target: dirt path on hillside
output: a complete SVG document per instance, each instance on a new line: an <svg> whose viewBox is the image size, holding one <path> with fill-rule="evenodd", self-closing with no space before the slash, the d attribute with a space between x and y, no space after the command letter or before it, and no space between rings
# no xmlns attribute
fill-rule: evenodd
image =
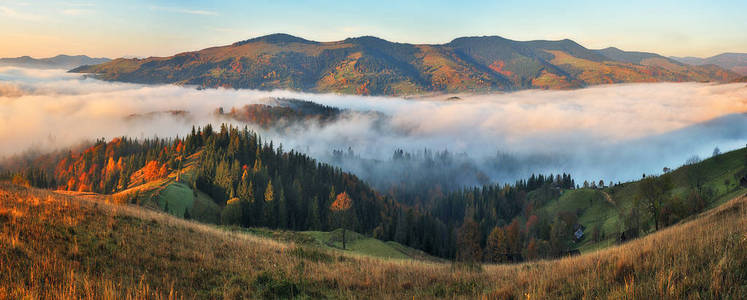
<svg viewBox="0 0 747 300"><path fill-rule="evenodd" d="M606 201L608 202L614 206L616 206L616 204L612 198L607 192L603 191L600 192L604 195Z"/></svg>

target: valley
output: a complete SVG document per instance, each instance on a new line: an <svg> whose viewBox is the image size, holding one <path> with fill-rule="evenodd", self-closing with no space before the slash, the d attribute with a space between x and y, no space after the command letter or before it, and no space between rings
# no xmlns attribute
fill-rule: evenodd
<svg viewBox="0 0 747 300"><path fill-rule="evenodd" d="M140 1L10 1L0 1L0 202L0 299L743 299L747 293L747 45L744 1L482 1Z"/></svg>
<svg viewBox="0 0 747 300"><path fill-rule="evenodd" d="M0 294L9 297L81 297L115 295L139 298L288 297L340 298L361 297L393 298L410 297L530 297L535 298L614 297L633 296L637 298L737 297L744 292L744 270L747 259L745 243L746 197L739 196L682 223L632 242L576 257L512 265L486 265L475 267L450 263L377 258L293 242L281 242L252 234L231 231L173 217L167 214L130 205L116 205L108 197L88 198L5 184L0 185L0 239L0 267L16 271L0 273Z"/></svg>
<svg viewBox="0 0 747 300"><path fill-rule="evenodd" d="M299 231L301 240L312 240L316 244L337 247L330 237L309 232L345 228L362 233L379 248L386 248L387 257L404 257L395 253L401 244L441 258L471 261L504 262L560 257L568 253L600 249L677 223L744 192L744 180L747 164L747 149L742 148L701 161L692 161L676 170L667 170L661 175L650 174L639 181L620 183L575 182L569 174L533 175L512 185L492 184L433 193L440 183L407 185L405 180L399 186L415 197L408 200L395 190L377 191L355 176L291 150L287 153L253 132L225 125L215 132L210 124L181 139L159 139L139 141L123 137L108 142L101 140L79 153L50 154L36 158L28 167L5 173L4 177L15 183L55 189L71 192L108 194L118 203L133 204L179 217L217 225ZM333 202L343 197L352 198L349 220L332 211ZM388 246L375 240L397 242Z"/></svg>

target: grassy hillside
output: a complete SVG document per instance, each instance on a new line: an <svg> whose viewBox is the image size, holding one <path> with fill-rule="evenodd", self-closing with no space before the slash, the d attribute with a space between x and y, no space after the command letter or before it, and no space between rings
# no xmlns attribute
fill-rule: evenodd
<svg viewBox="0 0 747 300"><path fill-rule="evenodd" d="M541 209L551 215L555 215L562 211L569 211L578 213L579 223L586 227L586 237L576 245L582 251L587 251L599 249L614 244L620 233L625 230L622 218L631 209L638 194L640 181L634 181L600 189L579 189L565 191L559 198L544 205ZM740 186L739 179L747 173L747 147L701 161L695 164L687 165L670 172L674 187L671 192L673 198L688 201L691 193L700 184L700 189L707 207L715 207L730 199L747 192L747 187ZM600 241L592 241L591 234L595 228L599 228L602 237ZM653 223L649 220L644 227L646 232L653 231Z"/></svg>
<svg viewBox="0 0 747 300"><path fill-rule="evenodd" d="M92 73L100 79L141 83L170 83L214 87L261 89L288 89L312 92L332 92L348 94L409 95L430 92L468 92L507 91L533 88L556 89L578 88L594 84L671 81L712 81L727 82L740 77L736 73L713 66L691 66L658 55L622 51L618 49L590 50L570 40L521 42L494 36L457 38L449 43L440 45L417 45L391 42L370 36L352 38L334 42L315 42L284 34L274 34L223 46L182 53L169 57L152 57L144 59L119 59L103 64L77 68L71 72Z"/></svg>
<svg viewBox="0 0 747 300"><path fill-rule="evenodd" d="M609 247L618 243L621 233L627 230L625 219L630 212L638 193L640 182L634 181L600 189L585 188L569 190L563 190L560 196L538 207L539 212L551 218L560 214L570 212L576 216L579 224L585 227L585 238L571 244L569 248L587 252ZM221 207L204 192L192 189L188 184L195 175L200 152L186 158L180 171L174 171L164 178L142 184L134 184L128 189L113 195L119 202L134 203L159 211L166 211L174 216L185 217L211 224L220 224ZM739 179L747 173L747 149L740 149L694 164L685 166L670 172L674 186L672 197L687 202L692 202L690 195L700 181L700 193L706 203L704 208L717 206L726 200L747 192L747 188L739 186ZM420 251L392 242L387 242L355 234L349 245L349 252L387 258L414 258L430 260L436 259ZM311 241L313 245L333 249L342 248L339 232L335 233L313 231L305 232L281 231L271 231L264 229L249 229L250 232L284 241L305 242ZM654 231L652 220L644 215L641 234L647 234ZM541 191L530 192L530 198ZM679 219L686 219L690 214L679 217Z"/></svg>
<svg viewBox="0 0 747 300"><path fill-rule="evenodd" d="M186 159L184 168L179 172L180 181L176 180L176 171L163 179L135 186L127 190L115 194L111 197L120 203L137 203L148 208L167 213L182 218L187 216L191 219L210 224L220 224L220 213L222 208L216 205L210 196L199 190L194 190L187 184L195 174L199 153ZM391 241L386 242L354 232L348 230L346 252L377 257L400 259L418 259L434 261L444 261L418 250ZM274 230L263 228L251 228L229 227L229 229L287 242L293 242L306 245L317 246L333 250L342 250L342 243L341 230L336 230L332 232L314 231L296 231ZM101 197L101 195L90 193L75 193L65 192L71 195L88 195L92 197Z"/></svg>
<svg viewBox="0 0 747 300"><path fill-rule="evenodd" d="M581 256L515 265L486 265L479 268L467 268L445 263L373 258L264 238L255 235L227 231L134 206L109 204L107 198L69 196L49 191L2 184L0 191L0 269L0 298L54 298L69 297L126 298L236 298L241 297L280 298L411 298L451 297L474 298L484 295L490 298L738 298L746 293L747 267L747 197L740 196L685 223L671 227L636 241Z"/></svg>
<svg viewBox="0 0 747 300"><path fill-rule="evenodd" d="M423 251L411 248L392 241L383 241L354 232L348 230L346 233L346 246L343 250L342 239L342 230L338 229L330 232L318 231L296 231L274 230L263 228L246 228L230 227L232 231L248 233L282 242L292 242L298 245L318 247L333 251L341 251L351 255L356 255L394 259L411 259L440 262L446 261L429 255Z"/></svg>
<svg viewBox="0 0 747 300"><path fill-rule="evenodd" d="M210 196L201 191L192 189L187 183L191 182L196 172L200 151L184 159L182 168L174 171L164 178L139 184L137 178L129 188L113 195L117 202L136 203L149 208L167 212L175 216L183 218L188 217L206 223L219 224L221 209Z"/></svg>

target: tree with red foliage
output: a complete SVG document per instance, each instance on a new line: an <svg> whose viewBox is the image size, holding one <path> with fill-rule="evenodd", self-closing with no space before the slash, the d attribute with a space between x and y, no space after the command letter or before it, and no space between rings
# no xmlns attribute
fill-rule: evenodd
<svg viewBox="0 0 747 300"><path fill-rule="evenodd" d="M513 254L519 253L522 249L522 245L520 227L518 220L514 219L505 229L507 243L509 247L509 251Z"/></svg>

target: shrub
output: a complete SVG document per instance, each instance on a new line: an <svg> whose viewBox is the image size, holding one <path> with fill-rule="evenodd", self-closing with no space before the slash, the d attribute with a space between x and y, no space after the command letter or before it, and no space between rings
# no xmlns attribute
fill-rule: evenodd
<svg viewBox="0 0 747 300"><path fill-rule="evenodd" d="M257 276L253 282L253 286L257 293L257 296L264 299L286 299L298 297L301 291L300 287L294 282L285 277L282 273L275 276L271 273L267 271L264 271Z"/></svg>
<svg viewBox="0 0 747 300"><path fill-rule="evenodd" d="M233 198L228 201L226 207L222 210L221 215L221 224L226 225L240 225L242 220L242 209L238 198Z"/></svg>

